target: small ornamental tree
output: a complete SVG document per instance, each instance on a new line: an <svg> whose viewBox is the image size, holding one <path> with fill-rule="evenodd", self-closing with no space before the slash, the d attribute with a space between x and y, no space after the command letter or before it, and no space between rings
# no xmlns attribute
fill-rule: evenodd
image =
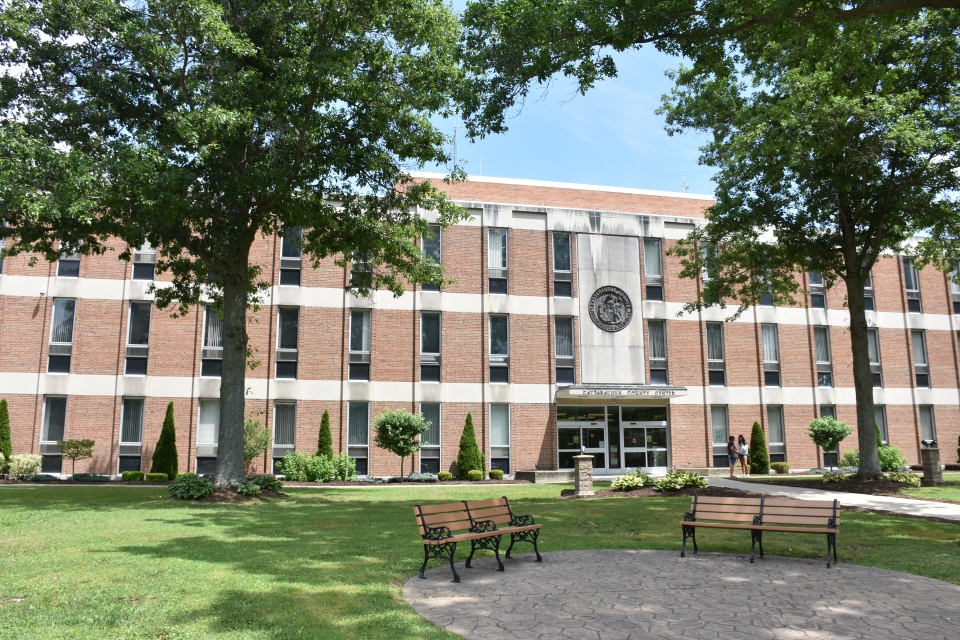
<svg viewBox="0 0 960 640"><path fill-rule="evenodd" d="M830 416L826 416L814 420L809 423L808 434L816 445L820 446L825 452L836 450L840 442L852 433L852 429L845 423L841 422Z"/></svg>
<svg viewBox="0 0 960 640"><path fill-rule="evenodd" d="M374 418L375 444L381 448L400 456L401 460L400 475L403 476L404 461L407 456L411 455L420 449L419 436L430 428L429 424L420 413L412 414L402 409L396 410L386 409Z"/></svg>
<svg viewBox="0 0 960 640"><path fill-rule="evenodd" d="M329 413L324 411L321 422L318 440L317 456L326 456L332 460L334 456L332 445L332 438Z"/></svg>
<svg viewBox="0 0 960 640"><path fill-rule="evenodd" d="M10 460L12 456L12 446L10 422L9 418L8 405L6 399L0 399L0 452L6 461ZM1 474L6 463L0 465L0 472Z"/></svg>
<svg viewBox="0 0 960 640"><path fill-rule="evenodd" d="M168 405L160 436L152 457L152 462L150 473L166 473L171 481L175 479L178 471L178 457L177 453L174 414L174 406L171 401Z"/></svg>
<svg viewBox="0 0 960 640"><path fill-rule="evenodd" d="M769 454L764 432L759 422L754 422L749 447L749 462L751 474L769 474L770 468Z"/></svg>
<svg viewBox="0 0 960 640"><path fill-rule="evenodd" d="M477 444L476 436L472 418L472 414L468 413L466 419L465 427L460 440L457 461L457 478L460 480L469 480L468 475L471 470L478 470L482 474L485 470L485 459Z"/></svg>
<svg viewBox="0 0 960 640"><path fill-rule="evenodd" d="M263 426L259 418L251 416L244 420L244 460L246 473L252 473L252 467L254 460L263 454L270 447L271 439L271 434L268 428Z"/></svg>
<svg viewBox="0 0 960 640"><path fill-rule="evenodd" d="M62 440L57 442L63 458L72 461L72 467L71 473L75 475L75 460L89 458L93 456L94 441L89 439L73 440Z"/></svg>

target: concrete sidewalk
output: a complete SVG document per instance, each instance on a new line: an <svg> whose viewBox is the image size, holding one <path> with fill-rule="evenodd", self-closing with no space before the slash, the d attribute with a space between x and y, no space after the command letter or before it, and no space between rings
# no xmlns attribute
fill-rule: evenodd
<svg viewBox="0 0 960 640"><path fill-rule="evenodd" d="M960 523L960 504L955 504L912 499L839 492L740 481L727 478L709 477L708 481L711 486L733 488L773 496L782 496L800 499L817 500L839 500L842 505L884 511L898 514L942 518Z"/></svg>

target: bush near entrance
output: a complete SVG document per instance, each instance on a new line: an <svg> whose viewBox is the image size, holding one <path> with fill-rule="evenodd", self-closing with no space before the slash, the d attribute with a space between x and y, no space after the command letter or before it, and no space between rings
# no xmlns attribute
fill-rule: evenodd
<svg viewBox="0 0 960 640"><path fill-rule="evenodd" d="M174 403L169 402L157 445L152 457L151 474L160 473L164 474L169 478L175 478L178 471L178 455L176 445L176 439L174 413Z"/></svg>
<svg viewBox="0 0 960 640"><path fill-rule="evenodd" d="M764 432L759 422L754 422L752 429L748 457L749 465L751 474L769 474L770 468L770 461Z"/></svg>
<svg viewBox="0 0 960 640"><path fill-rule="evenodd" d="M475 470L480 473L480 480L483 477L485 468L485 459L477 445L476 436L473 423L472 414L468 413L466 417L465 427L460 440L457 462L457 480L468 480L470 471Z"/></svg>

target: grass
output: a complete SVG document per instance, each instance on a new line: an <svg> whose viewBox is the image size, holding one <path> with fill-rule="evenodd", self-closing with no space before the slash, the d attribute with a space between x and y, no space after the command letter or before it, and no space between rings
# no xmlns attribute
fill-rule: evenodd
<svg viewBox="0 0 960 640"><path fill-rule="evenodd" d="M960 502L960 474L945 474L943 476L945 483L942 487L930 487L908 488L900 491L903 494L912 497L925 499L942 500L947 500Z"/></svg>
<svg viewBox="0 0 960 640"><path fill-rule="evenodd" d="M245 504L197 504L169 500L162 488L82 487L5 487L0 490L0 636L5 640L43 638L251 639L338 638L454 638L417 615L402 599L400 586L419 569L422 554L411 508L412 504L509 495L519 513L532 513L543 526L541 551L590 548L679 550L679 521L690 502L688 498L615 498L591 500L558 500L560 485L291 490L288 501ZM960 528L954 525L865 513L845 512L838 544L841 561L888 568L960 583ZM823 558L825 541L815 536L771 535L764 539L767 554ZM700 533L701 551L744 552L749 548L749 534L716 530Z"/></svg>

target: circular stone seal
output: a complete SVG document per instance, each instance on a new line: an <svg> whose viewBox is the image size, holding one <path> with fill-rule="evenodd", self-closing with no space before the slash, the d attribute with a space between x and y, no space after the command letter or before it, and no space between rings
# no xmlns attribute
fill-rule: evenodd
<svg viewBox="0 0 960 640"><path fill-rule="evenodd" d="M610 332L617 332L625 328L631 321L633 312L631 300L623 290L614 286L604 286L597 289L593 294L589 303L589 313L592 320L602 330Z"/></svg>

